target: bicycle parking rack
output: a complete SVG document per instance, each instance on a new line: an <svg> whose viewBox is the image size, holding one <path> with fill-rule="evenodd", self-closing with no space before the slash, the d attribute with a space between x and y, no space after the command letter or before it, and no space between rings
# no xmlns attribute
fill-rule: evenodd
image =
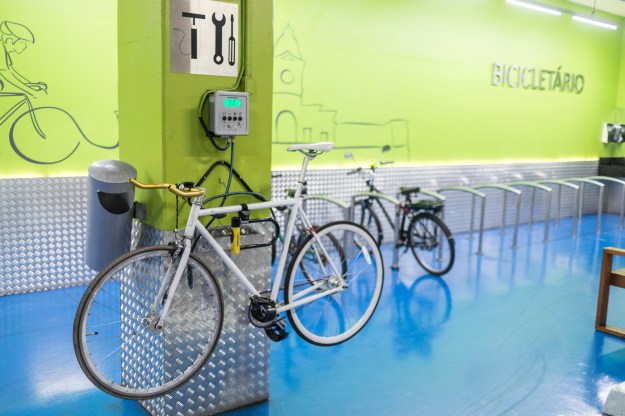
<svg viewBox="0 0 625 416"><path fill-rule="evenodd" d="M375 192L365 191L366 192L361 192L352 196L351 199L351 205L349 205L349 219L353 221L353 207L356 201L364 198L373 197L385 200L389 202L395 206L401 205L399 199L390 196L385 194Z"/></svg>
<svg viewBox="0 0 625 416"><path fill-rule="evenodd" d="M311 200L315 201L323 201L328 202L335 205L342 211L343 215L343 219L351 219L350 209L350 205L341 200L337 198L332 197L320 194L314 194L312 195L308 195L304 196L303 203L305 213L306 211L306 202Z"/></svg>
<svg viewBox="0 0 625 416"><path fill-rule="evenodd" d="M506 184L513 187L518 186L523 186L532 188L529 220L528 223L528 229L532 230L534 212L535 200L535 191L538 189L547 192L547 200L545 212L545 220L544 218L545 225L544 238L543 242L545 243L549 241L549 235L550 215L552 195L552 189L549 187L536 182L522 181L517 181Z"/></svg>
<svg viewBox="0 0 625 416"><path fill-rule="evenodd" d="M599 187L599 199L597 213L597 233L601 233L601 224L602 216L603 198L605 185L602 183L592 179L586 178L569 178L564 181L571 182L580 182L580 188L578 194L578 199L577 203L578 207L578 218L579 220L577 226L581 225L582 215L583 200L584 188L584 184L589 184L594 185Z"/></svg>
<svg viewBox="0 0 625 416"><path fill-rule="evenodd" d="M480 222L479 227L478 248L476 254L478 255L482 255L483 234L485 214L485 202L486 194L475 189L465 186L449 186L438 189L438 192L451 191L456 191L468 193L472 195L471 212L469 234L469 240L473 241L474 222L475 202L477 197L481 198Z"/></svg>
<svg viewBox="0 0 625 416"><path fill-rule="evenodd" d="M624 225L625 207L625 181L615 178L604 176L593 176L591 177L587 177L586 179L594 180L599 181L606 181L616 183L622 185L620 211L620 218L619 229L622 229Z"/></svg>
<svg viewBox="0 0 625 416"><path fill-rule="evenodd" d="M516 194L516 208L514 229L512 249L517 247L518 232L518 228L520 215L520 206L522 191L515 188L507 185L497 184L481 184L473 187L475 189L498 189L504 191L504 195L502 209L502 222L500 228L500 235L504 235L506 213L507 197L508 193Z"/></svg>
<svg viewBox="0 0 625 416"><path fill-rule="evenodd" d="M578 198L579 186L570 182L564 180L552 179L539 180L538 183L543 183L547 184L558 185L558 194L556 202L556 211L557 215L555 219L555 226L559 227L560 214L561 200L562 187L565 186L575 190L576 194L576 199ZM572 232L571 236L573 239L576 235L577 224L579 220L579 217L575 215L577 211L574 207L574 211L572 215L573 221Z"/></svg>
<svg viewBox="0 0 625 416"><path fill-rule="evenodd" d="M394 271L399 269L398 263L399 255L398 256L399 249L396 244L400 231L399 229L400 225L400 211L398 208L400 204L399 199L380 193L366 191L353 195L351 198L351 204L348 211L348 217L350 221L354 220L353 214L354 216L353 208L357 200L370 197L378 198L389 202L395 206L395 210L394 239L393 258L391 267Z"/></svg>
<svg viewBox="0 0 625 416"><path fill-rule="evenodd" d="M424 189L420 189L419 192L420 193L434 198L442 202L443 202L446 200L445 196L444 196L439 193L435 191Z"/></svg>

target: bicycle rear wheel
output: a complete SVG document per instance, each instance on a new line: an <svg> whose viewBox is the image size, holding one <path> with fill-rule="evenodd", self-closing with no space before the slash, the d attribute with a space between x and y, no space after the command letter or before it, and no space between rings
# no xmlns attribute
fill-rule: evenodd
<svg viewBox="0 0 625 416"><path fill-rule="evenodd" d="M155 314L152 310L164 277L169 269L178 267L180 256L174 256L175 248L168 246L157 246L137 250L120 257L99 274L88 287L80 303L75 317L73 335L75 352L80 366L89 379L99 388L107 393L125 399L142 400L157 397L174 390L200 370L213 351L218 341L223 321L223 302L220 288L206 266L196 255L192 253L175 293L168 314L161 330L153 329L162 307L159 303Z"/></svg>
<svg viewBox="0 0 625 416"><path fill-rule="evenodd" d="M453 265L455 258L455 245L454 240L450 231L443 221L435 215L425 212L421 212L414 216L409 225L409 244L414 255L418 263L429 273L435 275L442 275L448 272Z"/></svg>
<svg viewBox="0 0 625 416"><path fill-rule="evenodd" d="M382 243L383 237L384 235L380 219L374 211L372 205L366 200L357 203L353 205L353 221L360 225L369 231L376 240L378 245Z"/></svg>
<svg viewBox="0 0 625 416"><path fill-rule="evenodd" d="M304 241L296 253L289 267L285 283L285 304L296 306L287 311L287 316L295 331L305 340L316 345L328 346L342 343L357 334L368 322L375 310L379 301L383 284L383 262L379 248L373 237L358 224L341 221L324 225L316 231L321 245L310 234ZM345 258L345 269L337 264L333 255L316 255L313 259L309 253L323 253L322 247L327 251L333 251L336 247L332 241L340 241ZM346 284L343 288L337 273L345 280ZM305 261L306 274L301 266ZM312 283L309 276L314 276ZM323 294L331 291L335 293Z"/></svg>

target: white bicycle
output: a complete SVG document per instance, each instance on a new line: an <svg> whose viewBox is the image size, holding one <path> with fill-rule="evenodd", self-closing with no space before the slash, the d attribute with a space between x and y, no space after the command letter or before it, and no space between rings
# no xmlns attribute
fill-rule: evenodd
<svg viewBox="0 0 625 416"><path fill-rule="evenodd" d="M191 251L194 234L198 232L250 297L248 315L252 324L263 329L272 340L279 341L287 337L285 315L296 332L308 342L323 346L339 344L356 335L367 323L377 307L383 286L383 261L377 242L365 229L355 223L339 221L314 229L301 207L302 193L309 161L321 153L332 150L334 143L317 143L291 146L288 150L304 153L304 159L293 199L205 209L201 208L205 190L194 188L181 189L171 184L146 185L130 179L135 186L145 189L167 189L178 196L192 199L191 209L182 237L172 245L140 248L116 259L94 278L82 298L75 317L73 333L75 353L82 370L97 387L110 394L125 399L145 400L171 392L198 372L211 355L220 337L224 315L224 307L220 287L204 260ZM295 215L290 215L286 227L284 248L290 246L295 222L298 218L310 231L293 255L284 279L288 250L282 250L271 290L259 291L250 282L228 254L200 222L198 218L280 207L288 206ZM231 246L236 248L236 235Z"/></svg>

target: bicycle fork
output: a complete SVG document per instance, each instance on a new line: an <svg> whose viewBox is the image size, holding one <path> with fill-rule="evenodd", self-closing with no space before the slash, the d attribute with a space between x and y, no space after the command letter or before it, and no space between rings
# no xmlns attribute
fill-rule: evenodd
<svg viewBox="0 0 625 416"><path fill-rule="evenodd" d="M151 308L149 316L145 318L144 325L148 327L150 330L158 332L162 330L173 299L173 295L176 291L183 273L187 265L191 249L191 240L185 237L183 246L178 248L172 259L172 264L168 267L164 278L154 302ZM164 305L159 316L158 309L159 305ZM179 260L177 266L175 265L177 257ZM181 254L178 253L182 250Z"/></svg>
<svg viewBox="0 0 625 416"><path fill-rule="evenodd" d="M161 331L172 303L174 294L175 294L184 271L188 264L188 260L191 252L194 227L202 203L200 197L196 197L193 202L183 237L182 243L178 245L176 251L172 257L172 263L168 268L154 303L151 308L150 316L146 318L151 330L156 331ZM158 313L158 304L163 305L160 315ZM178 265L175 267L175 260L179 258Z"/></svg>

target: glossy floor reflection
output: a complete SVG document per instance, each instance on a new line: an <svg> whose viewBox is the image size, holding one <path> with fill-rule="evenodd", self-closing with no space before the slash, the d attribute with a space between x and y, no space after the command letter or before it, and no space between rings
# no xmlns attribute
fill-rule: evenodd
<svg viewBox="0 0 625 416"><path fill-rule="evenodd" d="M384 292L378 310L366 328L349 342L332 348L315 347L300 340L294 333L282 343L272 345L271 366L271 400L227 414L231 416L264 415L598 415L611 385L625 381L625 341L595 332L594 327L598 281L602 247L610 246L625 247L625 231L618 229L618 215L604 215L602 233L596 234L596 216L585 216L578 239L570 239L571 221L562 221L559 228L552 228L551 242L543 244L543 225L535 225L532 232L522 225L517 249L511 249L512 231L502 238L495 229L486 233L483 256L476 256L477 241L468 241L466 235L458 235L456 264L442 280L423 273L409 252L400 259L400 271L390 271L391 247L383 246L387 272ZM135 403L119 400L100 392L82 375L73 355L71 329L74 311L84 287L0 298L0 415L141 415L145 412ZM608 323L625 327L625 296L620 289L612 292ZM625 267L624 258L616 266Z"/></svg>

